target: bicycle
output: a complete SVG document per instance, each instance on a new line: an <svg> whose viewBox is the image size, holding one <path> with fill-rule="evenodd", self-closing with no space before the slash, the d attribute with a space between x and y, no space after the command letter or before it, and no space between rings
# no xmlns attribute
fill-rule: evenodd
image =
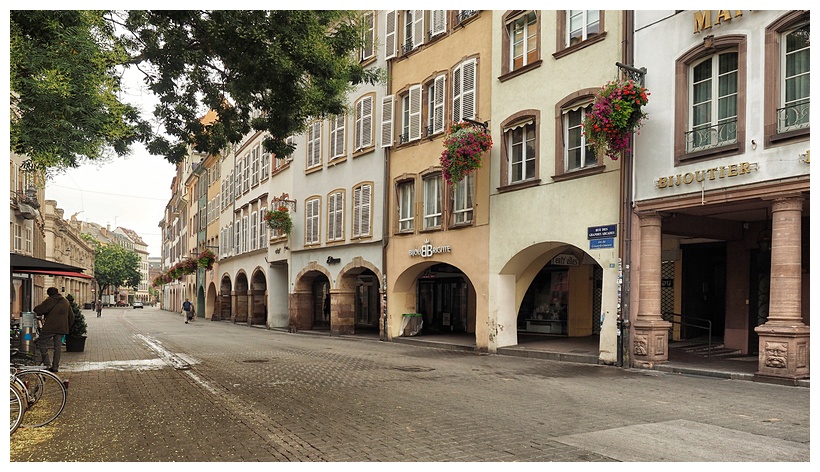
<svg viewBox="0 0 820 472"><path fill-rule="evenodd" d="M56 374L49 371L44 367L11 364L12 383L18 387L23 395L26 406L25 413L19 426L23 428L39 427L48 424L56 419L64 410L67 399L68 382L64 381Z"/></svg>
<svg viewBox="0 0 820 472"><path fill-rule="evenodd" d="M19 387L15 383L13 375L10 385L10 435L14 433L20 426L27 408L25 397Z"/></svg>

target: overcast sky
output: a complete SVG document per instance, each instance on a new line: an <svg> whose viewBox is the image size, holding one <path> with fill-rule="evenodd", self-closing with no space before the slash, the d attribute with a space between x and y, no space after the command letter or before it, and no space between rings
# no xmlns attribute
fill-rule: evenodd
<svg viewBox="0 0 820 472"><path fill-rule="evenodd" d="M163 216L163 211L171 196L170 184L175 174L175 167L162 157L150 155L140 144L132 147L132 154L126 157L115 158L104 164L85 164L57 176L46 184L45 199L57 201L57 207L63 209L65 219L70 219L71 215L78 212L77 219L103 225L110 225L112 230L118 226L133 230L147 243L149 256L161 257L161 231L158 225ZM149 117L156 99L145 91L137 74L129 71L123 79L124 100L142 107L144 116Z"/></svg>

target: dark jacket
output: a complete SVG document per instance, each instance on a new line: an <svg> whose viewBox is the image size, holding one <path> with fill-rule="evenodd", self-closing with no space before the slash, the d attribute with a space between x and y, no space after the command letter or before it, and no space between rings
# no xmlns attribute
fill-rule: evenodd
<svg viewBox="0 0 820 472"><path fill-rule="evenodd" d="M43 302L32 310L38 314L45 315L44 325L40 331L42 335L53 334L68 334L70 326L74 323L74 313L68 300L58 293L50 296Z"/></svg>

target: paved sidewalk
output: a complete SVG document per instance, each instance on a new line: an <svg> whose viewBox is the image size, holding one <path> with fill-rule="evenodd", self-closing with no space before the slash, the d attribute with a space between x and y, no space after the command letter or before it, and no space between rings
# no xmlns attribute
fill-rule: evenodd
<svg viewBox="0 0 820 472"><path fill-rule="evenodd" d="M499 355L479 355L474 352L377 341L378 337L333 337L308 333L290 333L201 320L186 325L179 314L150 309L105 309L102 319L87 315L89 336L83 353L64 353L61 375L69 380L69 403L56 423L40 429L18 431L10 438L10 461L64 462L482 462L809 461L809 389L596 365Z"/></svg>

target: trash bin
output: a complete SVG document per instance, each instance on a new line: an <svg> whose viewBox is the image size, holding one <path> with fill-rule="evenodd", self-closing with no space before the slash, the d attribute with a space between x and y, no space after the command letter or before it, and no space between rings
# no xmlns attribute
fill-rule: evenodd
<svg viewBox="0 0 820 472"><path fill-rule="evenodd" d="M423 318L422 314L414 313L407 314L403 314L401 330L404 337L411 336L415 336L419 334L421 330L423 323Z"/></svg>
<svg viewBox="0 0 820 472"><path fill-rule="evenodd" d="M20 325L21 331L20 351L26 353L32 352L34 343L36 336L36 320L35 313L31 312L23 312L21 315Z"/></svg>

